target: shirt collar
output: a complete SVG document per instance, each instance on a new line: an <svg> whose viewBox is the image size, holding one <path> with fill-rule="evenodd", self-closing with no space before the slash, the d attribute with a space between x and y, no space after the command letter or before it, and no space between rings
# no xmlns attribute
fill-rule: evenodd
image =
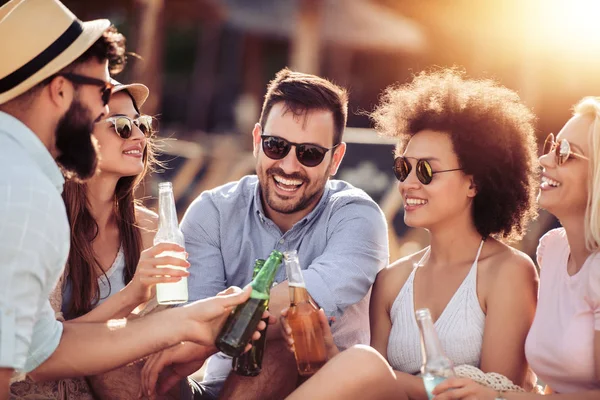
<svg viewBox="0 0 600 400"><path fill-rule="evenodd" d="M325 207L329 197L330 187L331 182L328 179L323 193L318 203L312 211L299 221L301 223L306 223L313 219L314 217L319 215ZM256 186L254 190L254 197L253 201L256 214L262 219L269 219L265 214L262 203L261 197L260 183L257 178L256 182Z"/></svg>
<svg viewBox="0 0 600 400"><path fill-rule="evenodd" d="M35 133L21 121L11 115L4 112L0 111L0 131L10 137L18 143L38 166L42 172L46 175L59 192L62 193L64 181L61 171L51 154Z"/></svg>

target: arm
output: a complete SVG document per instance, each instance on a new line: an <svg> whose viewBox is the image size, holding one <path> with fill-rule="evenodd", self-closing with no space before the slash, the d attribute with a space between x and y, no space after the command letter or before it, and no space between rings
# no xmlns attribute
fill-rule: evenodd
<svg viewBox="0 0 600 400"><path fill-rule="evenodd" d="M185 268L189 267L189 263L185 260L170 256L156 257L166 251L180 252L185 250L174 243L161 243L143 251L134 276L125 288L110 297L103 303L88 313L78 318L72 320L69 322L103 322L113 319L128 317L136 307L152 298L154 286L158 283L176 282L189 274L189 272L171 268L158 268L162 265L173 265Z"/></svg>
<svg viewBox="0 0 600 400"><path fill-rule="evenodd" d="M102 373L136 360L184 341L191 341L203 346L212 346L227 316L235 306L247 300L252 292L249 285L244 291L238 290L229 294L202 300L184 307L174 308L131 321L125 320L114 320L104 324L98 323L65 323L59 346L53 355L29 374L35 380L55 380L64 378Z"/></svg>
<svg viewBox="0 0 600 400"><path fill-rule="evenodd" d="M367 294L375 279L376 274L387 264L389 258L386 222L380 210L375 204L365 203L349 204L336 211L329 222L331 234L324 252L306 269L302 271L308 292L315 303L324 310L327 316L339 317L347 307L358 302ZM284 281L271 290L269 308L272 314L278 317L283 309L289 307L289 289L288 282ZM275 329L266 332L269 339L281 338L281 330L279 326Z"/></svg>
<svg viewBox="0 0 600 400"><path fill-rule="evenodd" d="M0 220L4 229L0 229L0 263L2 271L0 282L0 367L21 372L27 372L46 360L58 345L63 326L57 321L48 299L62 272L68 244L69 231L63 203L59 196L44 196L42 191L34 195L26 188L15 185L9 191L6 185L0 185ZM43 336L39 331L45 327ZM27 203L21 199L30 199Z"/></svg>
<svg viewBox="0 0 600 400"><path fill-rule="evenodd" d="M227 284L225 276L225 268L222 257L219 230L220 220L218 211L209 194L205 192L190 205L181 222L181 229L185 238L186 250L189 254L188 259L191 265L189 269L190 273L188 283L190 302L215 295L226 289Z"/></svg>
<svg viewBox="0 0 600 400"><path fill-rule="evenodd" d="M383 214L374 202L360 199L351 204L347 204L336 210L330 218L329 224L327 245L323 254L316 258L313 262L303 273L307 289L317 304L324 309L327 316L340 317L347 307L357 303L366 296L373 283L378 272L387 265L389 258L387 227Z"/></svg>
<svg viewBox="0 0 600 400"><path fill-rule="evenodd" d="M494 266L495 277L489 280L486 302L486 315L480 367L482 371L500 373L508 378L518 385L526 388L531 386L531 382L525 382L528 368L524 350L526 337L533 321L537 301L538 281L537 273L533 264L527 256L515 253L511 253L501 265Z"/></svg>
<svg viewBox="0 0 600 400"><path fill-rule="evenodd" d="M371 338L371 346L374 348L387 360L387 349L389 337L392 326L390 315L390 302L386 295L386 290L389 285L389 279L392 271L389 267L379 272L373 286L369 307L369 311Z"/></svg>

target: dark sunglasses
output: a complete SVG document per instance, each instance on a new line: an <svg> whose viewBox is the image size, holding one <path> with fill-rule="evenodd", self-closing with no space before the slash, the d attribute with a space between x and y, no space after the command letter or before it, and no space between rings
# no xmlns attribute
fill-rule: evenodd
<svg viewBox="0 0 600 400"><path fill-rule="evenodd" d="M579 158L585 160L589 160L589 158L581 154L576 153L571 151L571 146L569 142L565 139L563 139L556 141L553 133L550 133L546 139L544 143L543 152L544 155L548 154L554 151L555 155L555 160L556 164L560 166L566 162L570 157Z"/></svg>
<svg viewBox="0 0 600 400"><path fill-rule="evenodd" d="M99 86L100 88L103 104L105 107L111 98L112 90L114 86L111 82L109 82L99 79L68 72L65 72L54 75L57 76L61 76L65 78L74 84L87 85Z"/></svg>
<svg viewBox="0 0 600 400"><path fill-rule="evenodd" d="M144 115L134 119L124 116L120 116L108 118L107 117L106 121L112 124L114 128L116 133L123 139L127 139L131 137L133 130L133 125L137 126L143 134L147 137L151 136L152 130L152 117Z"/></svg>
<svg viewBox="0 0 600 400"><path fill-rule="evenodd" d="M261 135L263 151L268 158L275 160L279 160L285 158L293 146L295 147L297 160L303 165L307 167L316 167L322 162L327 152L336 148L339 144L334 145L332 148L326 148L315 144L305 143L294 143L280 137L265 135Z"/></svg>
<svg viewBox="0 0 600 400"><path fill-rule="evenodd" d="M437 171L433 171L430 163L424 159L417 159L416 168L416 175L418 179L422 184L427 185L432 181L434 174L446 172L462 170L464 168L459 168ZM408 160L408 157L401 156L394 158L394 165L393 170L396 177L400 182L404 182L412 170L412 166Z"/></svg>

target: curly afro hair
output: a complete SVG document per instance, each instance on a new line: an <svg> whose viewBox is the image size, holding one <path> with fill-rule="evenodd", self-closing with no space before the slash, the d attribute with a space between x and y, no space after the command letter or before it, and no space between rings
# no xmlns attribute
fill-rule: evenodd
<svg viewBox="0 0 600 400"><path fill-rule="evenodd" d="M477 230L483 237L492 236L510 241L522 238L529 222L537 216L535 197L537 193L539 183L536 139L533 124L535 116L521 101L517 93L499 85L493 81L466 79L463 73L453 69L419 73L410 84L389 87L384 93L379 104L371 116L377 131L383 135L399 138L398 151L402 152L411 137L424 129L449 133L454 151L465 174L472 175L477 189L472 208L473 221Z"/></svg>

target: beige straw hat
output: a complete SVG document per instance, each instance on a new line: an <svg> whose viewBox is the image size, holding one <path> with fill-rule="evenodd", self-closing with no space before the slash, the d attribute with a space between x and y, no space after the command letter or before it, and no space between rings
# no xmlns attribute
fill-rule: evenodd
<svg viewBox="0 0 600 400"><path fill-rule="evenodd" d="M110 25L110 21L105 19L86 22L79 21L75 15L57 0L12 0L0 8L0 69L0 105L22 94L48 77L64 68L74 61L96 42Z"/></svg>
<svg viewBox="0 0 600 400"><path fill-rule="evenodd" d="M149 91L148 87L140 83L123 84L111 78L111 82L114 86L112 92L113 94L122 91L126 90L133 98L137 107L140 109L147 99L149 95Z"/></svg>

